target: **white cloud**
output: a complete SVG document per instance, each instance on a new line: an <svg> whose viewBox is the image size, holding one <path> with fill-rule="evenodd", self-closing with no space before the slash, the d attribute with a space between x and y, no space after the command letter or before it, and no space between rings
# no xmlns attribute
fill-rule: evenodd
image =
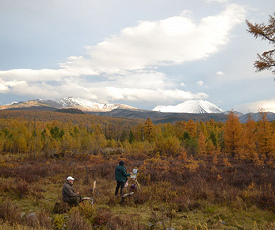
<svg viewBox="0 0 275 230"><path fill-rule="evenodd" d="M244 113L253 112L257 112L262 109L267 112L271 112L275 113L275 98L271 98L273 99L267 100L256 101L254 102L245 104L236 106L234 109L237 111L244 112Z"/></svg>
<svg viewBox="0 0 275 230"><path fill-rule="evenodd" d="M129 73L125 76L114 76L101 82L91 83L87 84L96 95L101 95L97 98L104 101L101 102L116 101L116 100L131 101L140 101L157 103L157 102L161 101L164 103L173 103L189 99L203 99L208 97L208 95L204 93L193 93L188 91L184 91L176 88L177 85L175 84L168 78L162 73L153 71L147 72L143 71L139 73Z"/></svg>
<svg viewBox="0 0 275 230"><path fill-rule="evenodd" d="M8 91L9 89L7 85L4 81L0 79L0 93L4 93Z"/></svg>
<svg viewBox="0 0 275 230"><path fill-rule="evenodd" d="M161 88L162 89L167 88L174 87L174 84L169 80L165 74L160 72L154 71L142 71L138 72L129 72L124 75L120 75L109 78L113 80L112 85L113 86L117 87L136 88L142 88L146 89L151 88L157 89Z"/></svg>
<svg viewBox="0 0 275 230"><path fill-rule="evenodd" d="M200 80L201 81L197 81L197 85L201 86L205 83L204 82Z"/></svg>
<svg viewBox="0 0 275 230"><path fill-rule="evenodd" d="M181 87L185 87L185 85L183 82L181 83L180 84Z"/></svg>
<svg viewBox="0 0 275 230"><path fill-rule="evenodd" d="M138 26L124 29L119 35L110 38L92 47L88 47L88 52L89 58L82 58L81 64L85 63L97 71L108 73L117 73L123 69L132 70L147 68L151 66L174 65L189 61L199 60L205 58L214 53L218 52L222 46L227 44L229 40L231 31L235 25L244 21L245 11L243 6L231 4L224 11L217 15L203 18L197 25L190 17L184 16L185 14L168 18L163 20L155 21L143 21L139 22ZM78 63L73 63L74 68L78 68Z"/></svg>
<svg viewBox="0 0 275 230"><path fill-rule="evenodd" d="M58 88L56 88L51 85L47 84L43 82L41 83L29 84L26 82L23 81L11 87L10 88L10 93L12 93L18 95L23 95L32 96L36 98L39 96L39 97L44 98L55 98L59 96Z"/></svg>
<svg viewBox="0 0 275 230"><path fill-rule="evenodd" d="M226 3L229 1L227 0L206 0L206 2L210 3L215 2L222 3Z"/></svg>
<svg viewBox="0 0 275 230"><path fill-rule="evenodd" d="M20 86L25 84L27 82L23 81L19 81L15 80L11 81L5 81L0 78L0 93L3 93L10 92L12 88Z"/></svg>
<svg viewBox="0 0 275 230"><path fill-rule="evenodd" d="M243 22L245 14L244 7L233 4L228 6L224 11L217 15L203 18L197 25L192 19L184 14L157 21L142 21L135 27L124 28L121 33L106 40L95 46L90 47L86 47L88 56L87 58L81 56L77 57L73 56L65 63L60 64L60 70L43 69L39 70L19 69L4 71L0 71L0 76L3 78L13 77L19 80L22 79L30 81L45 80L59 80L63 77L85 75L97 75L100 73L105 73L109 74L116 73L120 73L124 70L137 70L155 66L180 64L189 61L194 61L206 58L210 55L219 51L221 47L228 43L230 36L230 32L238 23Z"/></svg>
<svg viewBox="0 0 275 230"><path fill-rule="evenodd" d="M217 74L219 76L224 76L225 74L225 73L221 71L217 71L216 75Z"/></svg>
<svg viewBox="0 0 275 230"><path fill-rule="evenodd" d="M20 81L22 80L30 82L33 81L58 81L62 80L62 78L70 76L76 76L74 73L63 69L56 70L52 69L43 69L39 70L25 69L11 69L13 70L1 71L0 72L0 77L3 79L7 80L12 78L13 79ZM80 73L76 74L79 75L79 74Z"/></svg>

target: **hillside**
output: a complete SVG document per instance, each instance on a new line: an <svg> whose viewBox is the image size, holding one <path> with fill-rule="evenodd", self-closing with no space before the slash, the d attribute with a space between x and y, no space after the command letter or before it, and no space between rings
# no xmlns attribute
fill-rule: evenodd
<svg viewBox="0 0 275 230"><path fill-rule="evenodd" d="M22 109L18 110L4 110L0 111L0 118L7 119L18 119L28 121L33 121L35 117L36 121L48 122L56 121L63 122L70 122L74 124L82 124L89 125L93 123L103 124L116 123L120 123L129 124L130 126L138 124L144 120L139 119L127 118L125 118L125 119L117 117L110 117L98 116L90 114L84 113L78 112L80 113L66 113L55 111L31 110Z"/></svg>

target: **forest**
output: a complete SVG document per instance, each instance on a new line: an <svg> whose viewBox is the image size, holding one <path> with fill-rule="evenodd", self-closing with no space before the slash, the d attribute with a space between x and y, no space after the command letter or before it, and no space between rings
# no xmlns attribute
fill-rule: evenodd
<svg viewBox="0 0 275 230"><path fill-rule="evenodd" d="M210 120L205 122L192 120L173 123L154 124L151 120L100 117L87 114L71 114L41 111L0 111L0 217L1 229L275 229L275 121L269 123L266 112L260 112L260 120L256 122L248 117L247 123L240 123L238 116L234 111L229 112L225 123ZM125 161L127 170L138 169L138 179L140 187L134 194L121 202L119 198L114 196L115 185L114 170L120 160ZM56 204L64 205L61 200L61 191L65 178L70 175L76 178L75 188L84 196L92 196L95 202L93 206L84 205L68 210L56 209ZM91 193L92 181L97 181L97 192Z"/></svg>

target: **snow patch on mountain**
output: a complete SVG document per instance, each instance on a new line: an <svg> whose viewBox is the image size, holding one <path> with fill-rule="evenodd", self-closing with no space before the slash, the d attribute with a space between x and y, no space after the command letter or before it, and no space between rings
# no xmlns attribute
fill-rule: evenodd
<svg viewBox="0 0 275 230"><path fill-rule="evenodd" d="M217 106L205 100L189 100L174 106L171 105L167 106L157 106L152 110L155 111L163 112L178 113L220 113L224 112Z"/></svg>
<svg viewBox="0 0 275 230"><path fill-rule="evenodd" d="M103 104L83 99L79 98L71 97L67 97L57 100L44 100L38 99L39 102L57 108L75 108L79 109L83 111L104 112L113 111L111 110L118 109L128 109L132 110L133 109L138 109L136 108L128 105L120 104Z"/></svg>

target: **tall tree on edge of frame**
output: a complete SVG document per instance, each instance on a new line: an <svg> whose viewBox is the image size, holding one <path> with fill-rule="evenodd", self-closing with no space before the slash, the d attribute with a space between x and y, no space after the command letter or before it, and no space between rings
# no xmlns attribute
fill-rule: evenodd
<svg viewBox="0 0 275 230"><path fill-rule="evenodd" d="M254 24L250 23L247 19L246 21L248 28L248 32L252 34L256 38L260 37L263 40L268 40L274 47L275 45L275 14L274 12L274 16L269 16L268 24L262 23L260 24L256 23ZM259 71L268 70L272 70L273 73L275 73L275 49L272 49L261 54L257 54L258 58L259 59L254 62L254 67Z"/></svg>

